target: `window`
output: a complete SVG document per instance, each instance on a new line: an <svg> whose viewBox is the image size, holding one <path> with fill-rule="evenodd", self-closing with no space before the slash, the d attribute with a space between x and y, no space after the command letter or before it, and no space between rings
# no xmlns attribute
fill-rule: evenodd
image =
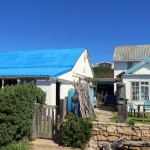
<svg viewBox="0 0 150 150"><path fill-rule="evenodd" d="M147 82L141 82L141 100L149 100L149 83Z"/></svg>
<svg viewBox="0 0 150 150"><path fill-rule="evenodd" d="M129 68L133 67L133 62L127 62L127 69L131 69Z"/></svg>
<svg viewBox="0 0 150 150"><path fill-rule="evenodd" d="M149 100L149 82L132 82L131 85L131 97L133 101L144 100Z"/></svg>
<svg viewBox="0 0 150 150"><path fill-rule="evenodd" d="M139 100L139 82L132 82L132 86L131 90L132 94L132 100Z"/></svg>

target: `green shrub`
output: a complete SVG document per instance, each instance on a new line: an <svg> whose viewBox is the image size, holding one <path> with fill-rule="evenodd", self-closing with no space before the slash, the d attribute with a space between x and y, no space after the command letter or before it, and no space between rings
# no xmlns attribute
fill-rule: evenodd
<svg viewBox="0 0 150 150"><path fill-rule="evenodd" d="M24 83L24 84L8 86L2 89L0 89L0 146L5 145L9 143L14 140L18 141L24 138L30 138L32 134L32 123L35 110L35 102L37 101L41 103L44 103L45 99L45 93L34 85L30 83Z"/></svg>
<svg viewBox="0 0 150 150"><path fill-rule="evenodd" d="M90 138L92 134L92 124L91 119L86 118L84 119L80 117L78 117L71 113L72 114L67 115L66 120L62 126L61 129L61 137L62 143L68 146L77 147L83 149L84 149L85 145L88 141Z"/></svg>
<svg viewBox="0 0 150 150"><path fill-rule="evenodd" d="M136 124L135 123L132 119L129 119L127 122L127 124L132 125Z"/></svg>
<svg viewBox="0 0 150 150"><path fill-rule="evenodd" d="M24 139L18 142L15 142L15 141L11 143L6 146L1 147L1 150L29 150L30 149L29 142L26 140Z"/></svg>

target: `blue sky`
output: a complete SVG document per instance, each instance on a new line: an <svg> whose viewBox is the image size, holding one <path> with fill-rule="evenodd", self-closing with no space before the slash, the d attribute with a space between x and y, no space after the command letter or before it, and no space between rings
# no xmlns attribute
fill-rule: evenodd
<svg viewBox="0 0 150 150"><path fill-rule="evenodd" d="M94 64L98 62L107 61L112 62L113 58L113 54L115 46L126 45L135 45L150 44L150 0L0 0L0 50L28 50L43 49L66 48L76 48L83 47L88 48L90 56L91 62Z"/></svg>

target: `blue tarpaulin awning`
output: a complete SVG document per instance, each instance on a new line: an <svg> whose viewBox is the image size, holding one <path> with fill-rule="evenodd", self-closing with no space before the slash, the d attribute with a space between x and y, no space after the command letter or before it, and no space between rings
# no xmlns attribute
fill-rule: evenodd
<svg viewBox="0 0 150 150"><path fill-rule="evenodd" d="M0 51L0 76L46 76L57 77L67 72L71 71L74 66L82 53L86 49L84 48L74 48L72 49L63 49L43 50L26 50L6 51Z"/></svg>

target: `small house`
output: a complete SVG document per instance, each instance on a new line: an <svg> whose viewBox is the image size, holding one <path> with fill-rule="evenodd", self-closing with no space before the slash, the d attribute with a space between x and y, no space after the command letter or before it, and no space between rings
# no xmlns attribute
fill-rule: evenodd
<svg viewBox="0 0 150 150"><path fill-rule="evenodd" d="M44 91L46 92L46 103L50 105L59 105L59 100L64 98L68 96L68 90L74 88L73 83L78 81L80 79L78 78L83 78L88 77L93 78L93 71L89 56L87 49L83 48L74 48L73 49L69 49L35 50L30 50L0 51L0 87L2 88L7 85L16 84L18 84L25 81L28 82L32 81L39 87Z"/></svg>
<svg viewBox="0 0 150 150"><path fill-rule="evenodd" d="M133 101L137 104L138 104L146 100L150 101L150 45L138 45L136 46L117 46L115 49L113 58L114 62L114 77L119 76L121 77L122 81L125 85L126 93L126 97L129 101ZM115 93L116 91L116 84L115 86Z"/></svg>

